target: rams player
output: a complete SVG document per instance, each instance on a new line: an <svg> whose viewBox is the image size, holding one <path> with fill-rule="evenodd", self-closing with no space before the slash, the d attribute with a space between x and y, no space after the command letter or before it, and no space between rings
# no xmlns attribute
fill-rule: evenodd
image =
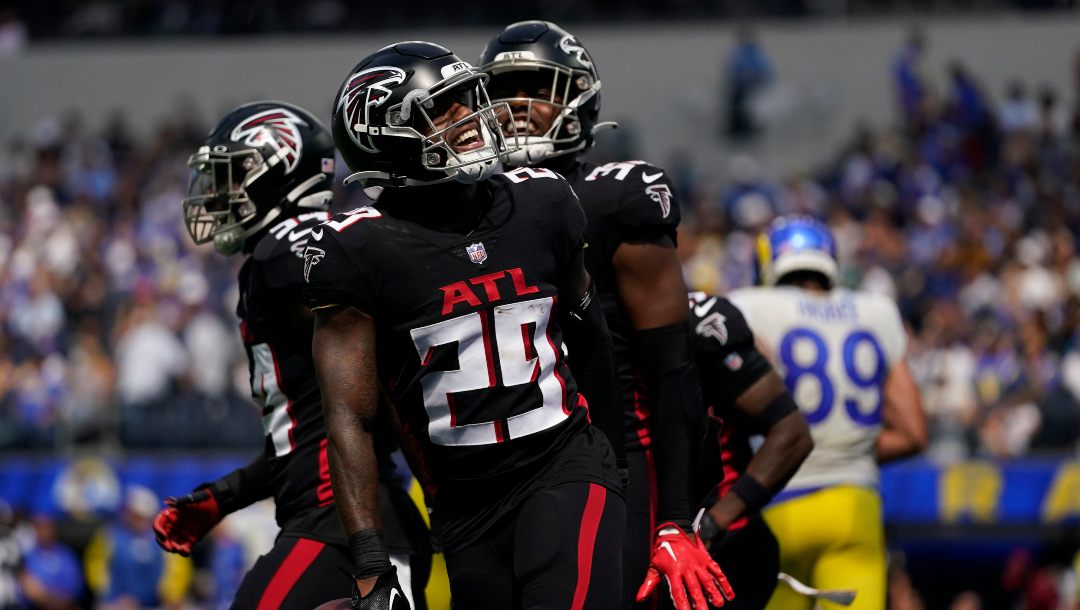
<svg viewBox="0 0 1080 610"><path fill-rule="evenodd" d="M920 396L904 358L907 338L896 305L885 296L836 288L839 274L833 237L823 224L805 216L778 218L758 240L758 259L763 287L741 289L729 295L773 359L811 427L815 448L782 492L763 513L780 543L780 570L817 588L857 589L858 594L852 607L863 610L886 608L886 565L881 500L878 490L878 463L913 454L924 448L927 436ZM778 587L767 608L788 610L811 607L811 600L798 596L786 587Z"/></svg>

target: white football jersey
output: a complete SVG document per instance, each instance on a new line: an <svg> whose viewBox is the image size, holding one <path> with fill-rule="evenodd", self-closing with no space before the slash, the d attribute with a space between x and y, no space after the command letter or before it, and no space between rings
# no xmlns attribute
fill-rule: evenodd
<svg viewBox="0 0 1080 610"><path fill-rule="evenodd" d="M889 373L903 358L906 350L906 335L895 303L882 295L838 289L825 293L817 293L790 286L739 289L727 297L741 310L758 340L762 342L811 427L815 447L784 491L807 490L843 484L877 487L878 471L874 455L875 441L881 427L884 383Z"/></svg>

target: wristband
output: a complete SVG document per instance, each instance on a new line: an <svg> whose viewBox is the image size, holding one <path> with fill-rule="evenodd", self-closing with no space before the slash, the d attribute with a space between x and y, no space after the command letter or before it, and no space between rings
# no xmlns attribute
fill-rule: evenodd
<svg viewBox="0 0 1080 610"><path fill-rule="evenodd" d="M390 570L391 566L388 553L384 544L381 531L375 528L368 528L352 534L349 538L348 543L354 570L353 578L357 580L378 576Z"/></svg>
<svg viewBox="0 0 1080 610"><path fill-rule="evenodd" d="M752 514L756 513L770 501L773 495L752 476L744 473L735 483L729 492L737 494L746 504L746 514Z"/></svg>

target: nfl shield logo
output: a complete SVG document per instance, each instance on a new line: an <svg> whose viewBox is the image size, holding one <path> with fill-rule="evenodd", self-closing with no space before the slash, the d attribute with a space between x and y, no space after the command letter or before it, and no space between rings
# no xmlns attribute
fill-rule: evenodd
<svg viewBox="0 0 1080 610"><path fill-rule="evenodd" d="M467 245L466 250L470 261L477 264L482 264L487 260L488 256L484 244L481 242Z"/></svg>

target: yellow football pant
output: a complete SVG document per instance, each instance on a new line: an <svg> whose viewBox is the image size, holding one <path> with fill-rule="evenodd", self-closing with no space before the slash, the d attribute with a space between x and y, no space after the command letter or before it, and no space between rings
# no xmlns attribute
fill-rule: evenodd
<svg viewBox="0 0 1080 610"><path fill-rule="evenodd" d="M852 486L837 486L794 498L766 508L762 514L780 543L780 570L817 589L855 589L857 594L851 610L884 610L886 605L886 557L880 496L875 490ZM795 593L785 583L779 583L766 610L809 610L814 607L814 600ZM841 606L825 602L818 602L826 610L839 610Z"/></svg>

